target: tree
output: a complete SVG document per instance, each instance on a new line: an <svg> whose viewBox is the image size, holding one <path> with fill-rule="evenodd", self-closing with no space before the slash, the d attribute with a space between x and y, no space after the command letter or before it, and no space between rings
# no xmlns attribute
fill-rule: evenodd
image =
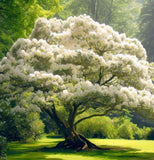
<svg viewBox="0 0 154 160"><path fill-rule="evenodd" d="M34 25L36 19L43 16L44 17L52 17L55 13L60 11L60 9L59 0L52 0L52 4L50 4L48 6L51 8L46 8L45 9L43 4L46 2L46 5L51 2L47 1L37 0L1 0L0 3L0 58L1 58L7 53L9 49L15 41L19 38L24 37L22 38L27 38L28 36L31 32ZM52 9L51 6L51 5L52 5Z"/></svg>
<svg viewBox="0 0 154 160"><path fill-rule="evenodd" d="M37 0L40 6L41 6L46 10L50 10L54 12L54 13L58 13L56 12L59 11L62 9L60 5L60 1L64 1L62 0L53 0L55 1L51 0L53 1L49 0Z"/></svg>
<svg viewBox="0 0 154 160"><path fill-rule="evenodd" d="M81 14L86 14L91 16L94 20L99 22L100 23L104 23L113 27L113 28L121 33L125 33L129 35L134 36L136 32L138 32L137 18L139 17L139 11L142 5L133 0L77 0L79 1L74 0L70 0L64 5L64 9L60 14L60 16L64 19L65 19L70 16L77 16Z"/></svg>
<svg viewBox="0 0 154 160"><path fill-rule="evenodd" d="M141 44L137 39L126 38L125 34L118 34L109 26L94 21L88 16L82 15L78 17L70 17L64 21L55 18L48 20L44 18L40 18L36 21L35 26L29 39L18 39L11 48L6 58L5 56L0 63L0 70L1 98L11 101L15 96L17 100L16 104L18 108L23 107L28 108L28 110L36 111L40 110L47 113L55 122L66 140L57 145L57 147L76 149L80 150L98 148L80 134L76 132L76 125L85 120L97 116L102 116L115 110L120 111L126 108L135 108L153 111L154 103L154 86L150 78L154 71L152 67L146 60L146 54L145 50ZM93 110L90 115L83 117L88 110ZM30 93L25 98L25 92Z"/></svg>
<svg viewBox="0 0 154 160"><path fill-rule="evenodd" d="M154 61L154 53L153 55L154 49L154 45L153 47L154 41L154 1L152 0L147 0L141 11L140 20L141 20L140 27L140 37L142 41L143 45L145 48L147 52L148 58L148 59L150 62Z"/></svg>

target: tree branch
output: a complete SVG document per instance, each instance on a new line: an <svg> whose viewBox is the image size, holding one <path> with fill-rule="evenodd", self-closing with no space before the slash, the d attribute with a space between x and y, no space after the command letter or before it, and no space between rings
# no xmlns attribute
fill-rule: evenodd
<svg viewBox="0 0 154 160"><path fill-rule="evenodd" d="M72 111L71 109L68 119L68 124L69 124L71 128L73 128L73 124L76 116L77 110L80 105L81 104L76 105L78 104L73 104L73 108L74 107Z"/></svg>
<svg viewBox="0 0 154 160"><path fill-rule="evenodd" d="M102 116L106 115L109 111L113 110L113 108L111 108L107 110L103 113L99 113L88 116L80 119L73 125L76 126L76 125L84 120L94 117L98 116Z"/></svg>
<svg viewBox="0 0 154 160"><path fill-rule="evenodd" d="M115 76L116 75L112 75L112 77L107 80L103 83L100 85L104 85L111 81Z"/></svg>
<svg viewBox="0 0 154 160"><path fill-rule="evenodd" d="M85 106L85 108L83 110L76 113L76 117L77 115L81 114L84 112L88 109L88 106L86 104L88 103L89 101L94 101L96 98L95 97L87 98L86 101L83 102L81 102L78 104L78 107L82 105L82 106ZM85 105L86 105L86 106Z"/></svg>
<svg viewBox="0 0 154 160"><path fill-rule="evenodd" d="M82 110L78 112L77 113L76 115L82 114L84 112L88 109L88 106L84 106L86 107Z"/></svg>
<svg viewBox="0 0 154 160"><path fill-rule="evenodd" d="M96 83L100 84L102 77L101 73L102 75L101 68L100 66L99 78L97 82Z"/></svg>

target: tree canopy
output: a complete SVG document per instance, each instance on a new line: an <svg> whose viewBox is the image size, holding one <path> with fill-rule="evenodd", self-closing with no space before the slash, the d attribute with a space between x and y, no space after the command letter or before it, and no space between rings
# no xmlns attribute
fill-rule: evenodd
<svg viewBox="0 0 154 160"><path fill-rule="evenodd" d="M65 138L64 142L60 143L57 147L73 148L78 149L84 149L97 147L75 131L75 126L83 120L96 116L101 116L105 115L109 112L115 110L119 111L126 108L133 108L154 111L154 86L151 79L154 69L146 60L147 56L145 50L139 41L136 39L127 38L125 34L120 34L112 29L110 26L93 21L89 16L82 15L77 17L70 17L65 21L55 18L48 20L44 18L40 18L36 21L34 29L28 39L18 39L11 48L6 57L4 57L0 63L0 72L1 98L8 101L16 97L17 100L15 105L17 109L24 107L28 110L37 111L44 111L55 121ZM82 114L91 109L96 111L87 117L83 117Z"/></svg>

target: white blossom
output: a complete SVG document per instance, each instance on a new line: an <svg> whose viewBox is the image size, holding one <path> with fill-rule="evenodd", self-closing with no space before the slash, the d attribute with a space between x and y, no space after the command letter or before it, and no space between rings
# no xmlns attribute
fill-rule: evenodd
<svg viewBox="0 0 154 160"><path fill-rule="evenodd" d="M91 102L101 103L100 107L114 107L120 110L123 106L135 108L137 107L154 108L154 86L151 79L154 72L153 66L146 61L146 51L138 40L129 38L124 34L120 34L112 29L110 26L93 21L88 15L82 15L77 17L70 17L66 20L60 20L55 18L48 20L45 18L40 18L36 21L34 29L28 39L18 39L11 48L6 57L3 58L0 63L0 82L2 85L1 89L8 93L14 91L16 88L19 99L19 104L26 107L29 106L29 110L35 110L39 111L38 107L45 106L51 101L54 101L54 95L63 103L82 102ZM25 92L25 88L32 93L25 98L21 92ZM14 110L21 110L18 105Z"/></svg>

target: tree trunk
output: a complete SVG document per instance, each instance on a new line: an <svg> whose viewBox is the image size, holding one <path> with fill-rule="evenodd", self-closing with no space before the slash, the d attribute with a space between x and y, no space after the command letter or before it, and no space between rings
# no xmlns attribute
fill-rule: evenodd
<svg viewBox="0 0 154 160"><path fill-rule="evenodd" d="M83 150L91 150L102 149L98 147L83 136L77 133L75 129L73 124L74 118L71 118L69 119L69 123L64 123L59 117L56 112L54 104L53 104L51 108L45 109L44 110L56 123L61 132L65 139L63 142L58 143L56 147L55 148L69 149L78 150L78 151ZM72 115L72 117L74 117L74 114L76 110L75 110Z"/></svg>
<svg viewBox="0 0 154 160"><path fill-rule="evenodd" d="M77 133L74 129L68 128L64 131L63 132L64 136L65 134L65 140L57 144L58 145L54 148L70 149L77 150L77 151L84 150L98 150L102 149L98 147L94 144L90 142L90 141L80 134Z"/></svg>

